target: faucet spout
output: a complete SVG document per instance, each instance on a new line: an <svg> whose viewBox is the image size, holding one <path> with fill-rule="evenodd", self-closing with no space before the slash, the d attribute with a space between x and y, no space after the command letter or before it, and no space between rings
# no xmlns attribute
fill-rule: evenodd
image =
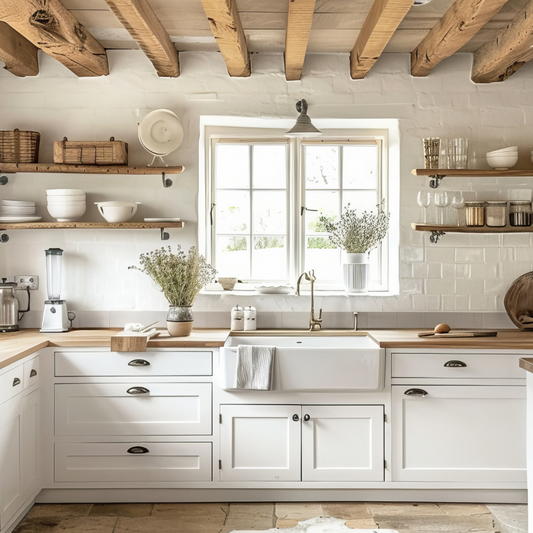
<svg viewBox="0 0 533 533"><path fill-rule="evenodd" d="M310 270L309 273L305 272L300 275L297 281L296 295L300 295L300 285L302 278L311 283L311 305L309 327L309 331L317 331L321 329L322 317L322 309L319 310L319 317L315 319L314 302L314 282L317 280L314 274L314 270Z"/></svg>

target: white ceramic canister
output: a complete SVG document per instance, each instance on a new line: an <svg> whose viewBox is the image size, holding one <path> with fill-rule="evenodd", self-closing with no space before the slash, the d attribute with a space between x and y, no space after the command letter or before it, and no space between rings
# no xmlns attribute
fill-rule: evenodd
<svg viewBox="0 0 533 533"><path fill-rule="evenodd" d="M244 312L243 308L238 305L231 309L231 331L244 331Z"/></svg>
<svg viewBox="0 0 533 533"><path fill-rule="evenodd" d="M257 329L256 314L256 308L252 306L248 306L244 308L244 331L252 331Z"/></svg>

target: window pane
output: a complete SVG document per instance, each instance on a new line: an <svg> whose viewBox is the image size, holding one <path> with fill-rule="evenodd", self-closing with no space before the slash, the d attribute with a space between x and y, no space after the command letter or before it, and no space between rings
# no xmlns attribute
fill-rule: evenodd
<svg viewBox="0 0 533 533"><path fill-rule="evenodd" d="M378 165L378 145L364 146L343 146L343 188L372 189L377 189Z"/></svg>
<svg viewBox="0 0 533 533"><path fill-rule="evenodd" d="M254 237L253 241L252 262L253 265L252 274L253 279L268 280L287 280L287 258L286 241L285 237L273 236L262 236L260 237Z"/></svg>
<svg viewBox="0 0 533 533"><path fill-rule="evenodd" d="M217 192L216 211L216 225L218 233L249 233L250 229L250 211L249 207L250 203L249 195L249 191L227 191L223 190Z"/></svg>
<svg viewBox="0 0 533 533"><path fill-rule="evenodd" d="M286 175L287 171L286 154L286 145L253 145L253 188L285 188L287 181Z"/></svg>
<svg viewBox="0 0 533 533"><path fill-rule="evenodd" d="M216 243L217 248L216 253L217 259L216 264L216 268L218 272L218 276L226 276L242 278L249 278L250 272L249 238L246 236L218 236Z"/></svg>
<svg viewBox="0 0 533 533"><path fill-rule="evenodd" d="M331 248L327 238L323 238L322 241L313 237L308 237L306 241L305 270L314 269L318 281L328 281L341 279L340 249ZM327 247L319 247L324 244Z"/></svg>
<svg viewBox="0 0 533 533"><path fill-rule="evenodd" d="M334 189L339 187L339 180L338 165L339 161L338 154L338 146L305 146L305 168L306 188L313 189Z"/></svg>
<svg viewBox="0 0 533 533"><path fill-rule="evenodd" d="M357 215L363 214L363 211L373 212L377 212L377 205L379 202L377 196L377 191L345 191L343 195L343 208L345 208L349 202L351 209L357 209Z"/></svg>
<svg viewBox="0 0 533 533"><path fill-rule="evenodd" d="M216 162L215 166L216 188L248 188L250 183L250 174L249 145L216 144Z"/></svg>
<svg viewBox="0 0 533 533"><path fill-rule="evenodd" d="M253 191L253 233L286 233L286 195L285 191Z"/></svg>
<svg viewBox="0 0 533 533"><path fill-rule="evenodd" d="M338 217L340 213L340 199L339 192L335 191L319 192L307 191L306 196L306 207L309 209L317 209L317 212L311 211L305 211L306 233L312 232L313 233L318 231L317 224L319 216L322 215L329 217Z"/></svg>

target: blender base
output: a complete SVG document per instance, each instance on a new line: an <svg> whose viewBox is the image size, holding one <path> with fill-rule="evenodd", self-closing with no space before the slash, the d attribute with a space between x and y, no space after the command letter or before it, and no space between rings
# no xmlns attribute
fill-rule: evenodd
<svg viewBox="0 0 533 533"><path fill-rule="evenodd" d="M47 300L44 305L42 326L40 332L54 333L55 332L66 332L69 328L68 314L66 301L62 300Z"/></svg>

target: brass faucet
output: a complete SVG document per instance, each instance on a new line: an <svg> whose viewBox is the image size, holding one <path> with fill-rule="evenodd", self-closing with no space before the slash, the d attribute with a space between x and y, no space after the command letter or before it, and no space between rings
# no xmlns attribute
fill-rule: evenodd
<svg viewBox="0 0 533 533"><path fill-rule="evenodd" d="M314 282L317 280L314 274L314 270L310 270L309 273L305 272L300 275L297 281L297 285L296 294L298 297L300 294L300 284L303 277L305 280L310 282L311 286L311 306L309 326L309 331L317 331L321 329L322 317L322 309L319 310L319 317L315 319L314 312Z"/></svg>

